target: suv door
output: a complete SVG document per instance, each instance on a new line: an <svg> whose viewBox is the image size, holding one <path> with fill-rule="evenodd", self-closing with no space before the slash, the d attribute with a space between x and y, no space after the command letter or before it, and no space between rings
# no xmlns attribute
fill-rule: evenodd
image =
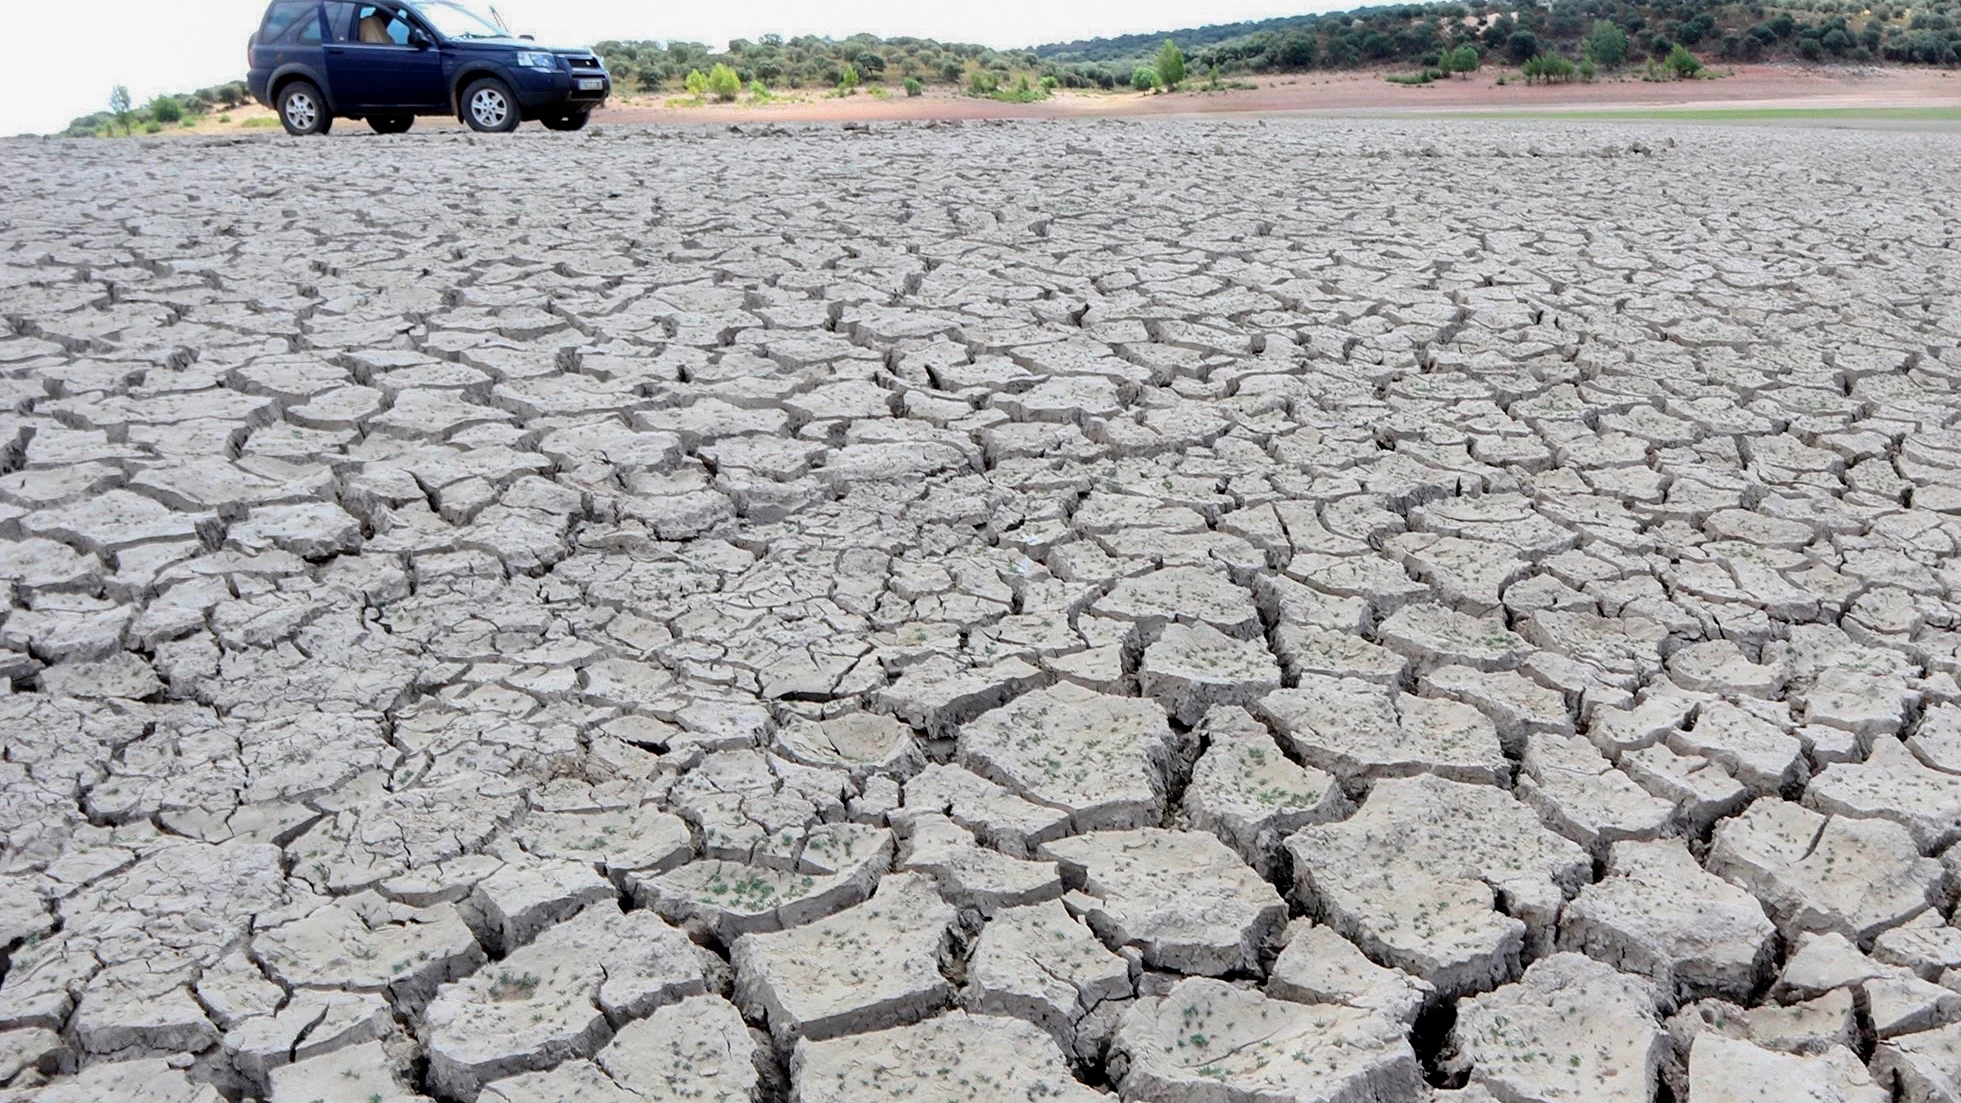
<svg viewBox="0 0 1961 1103"><path fill-rule="evenodd" d="M326 48L326 63L334 99L344 113L437 111L448 108L441 53L433 38L408 12L389 3L337 1L329 5L335 38Z"/></svg>

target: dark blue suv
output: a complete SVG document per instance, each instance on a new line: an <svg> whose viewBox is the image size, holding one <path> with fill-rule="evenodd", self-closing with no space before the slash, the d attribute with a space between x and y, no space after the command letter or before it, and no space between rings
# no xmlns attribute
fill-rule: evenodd
<svg viewBox="0 0 1961 1103"><path fill-rule="evenodd" d="M523 119L534 119L555 130L580 130L611 91L610 78L597 56L589 49L553 49L513 35L498 22L454 0L273 0L249 46L249 87L256 100L277 110L287 132L296 135L325 134L336 117L364 118L376 132L405 133L418 115L454 115L477 131L513 131Z"/></svg>

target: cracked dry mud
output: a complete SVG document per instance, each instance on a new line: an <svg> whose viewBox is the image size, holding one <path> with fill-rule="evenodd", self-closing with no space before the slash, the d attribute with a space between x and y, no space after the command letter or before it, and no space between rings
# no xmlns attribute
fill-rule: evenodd
<svg viewBox="0 0 1961 1103"><path fill-rule="evenodd" d="M1961 1095L1961 574L1961 283L1953 189L1961 154L1944 135L1276 121L607 133L308 142L7 143L0 159L0 998L0 1100L45 1103L1069 1100L1151 1103L1737 1103L1759 1099L1949 1103Z"/></svg>

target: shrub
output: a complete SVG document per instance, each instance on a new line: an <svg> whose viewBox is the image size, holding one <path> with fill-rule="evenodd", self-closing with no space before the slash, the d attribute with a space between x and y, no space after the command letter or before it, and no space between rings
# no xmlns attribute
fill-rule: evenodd
<svg viewBox="0 0 1961 1103"><path fill-rule="evenodd" d="M968 87L969 94L980 97L992 96L1000 88L1000 75L990 70L977 70L969 76Z"/></svg>
<svg viewBox="0 0 1961 1103"><path fill-rule="evenodd" d="M1187 69L1185 56L1173 40L1167 39L1159 49L1156 59L1156 70L1159 81L1166 89L1175 89L1185 78Z"/></svg>
<svg viewBox="0 0 1961 1103"><path fill-rule="evenodd" d="M1579 75L1582 80L1589 83L1595 81L1597 74L1597 65L1591 57L1581 59L1579 66Z"/></svg>
<svg viewBox="0 0 1961 1103"><path fill-rule="evenodd" d="M690 94L697 97L705 95L708 90L708 77L699 70L692 70L687 75L684 82L685 89Z"/></svg>
<svg viewBox="0 0 1961 1103"><path fill-rule="evenodd" d="M842 67L837 85L837 89L840 94L849 95L854 93L859 86L861 81L859 72L855 65L847 64Z"/></svg>
<svg viewBox="0 0 1961 1103"><path fill-rule="evenodd" d="M1702 68L1701 63L1682 45L1676 44L1669 52L1664 63L1667 69L1677 78L1688 78L1697 75Z"/></svg>
<svg viewBox="0 0 1961 1103"><path fill-rule="evenodd" d="M751 80L748 89L753 98L759 101L767 101L774 98L771 92L761 79Z"/></svg>
<svg viewBox="0 0 1961 1103"><path fill-rule="evenodd" d="M1537 36L1529 31L1521 30L1512 34L1506 41L1507 55L1516 63L1524 64L1540 54L1541 50Z"/></svg>
<svg viewBox="0 0 1961 1103"><path fill-rule="evenodd" d="M1579 71L1572 61L1560 55L1540 55L1527 61L1521 68L1521 73L1526 77L1528 84L1538 80L1549 84L1554 81L1571 81Z"/></svg>
<svg viewBox="0 0 1961 1103"><path fill-rule="evenodd" d="M1043 91L1051 94L1056 91L1060 83L1057 77L1053 75L1044 75L1040 81L1040 86Z"/></svg>
<svg viewBox="0 0 1961 1103"><path fill-rule="evenodd" d="M916 78L910 77L905 80L904 85L906 93L908 97L918 97L922 95L924 87L921 81Z"/></svg>
<svg viewBox="0 0 1961 1103"><path fill-rule="evenodd" d="M716 63L706 78L706 88L723 102L732 102L737 98L742 88L741 78L733 68L724 63Z"/></svg>
<svg viewBox="0 0 1961 1103"><path fill-rule="evenodd" d="M145 125L144 129L147 134L155 134L160 133L163 128L161 123L153 120Z"/></svg>
<svg viewBox="0 0 1961 1103"><path fill-rule="evenodd" d="M182 120L184 116L183 106L174 96L162 95L153 99L146 109L152 120L161 124L173 124Z"/></svg>
<svg viewBox="0 0 1961 1103"><path fill-rule="evenodd" d="M1156 69L1148 66L1139 66L1133 72L1131 80L1132 87L1136 90L1142 92L1152 91L1158 84L1158 73Z"/></svg>

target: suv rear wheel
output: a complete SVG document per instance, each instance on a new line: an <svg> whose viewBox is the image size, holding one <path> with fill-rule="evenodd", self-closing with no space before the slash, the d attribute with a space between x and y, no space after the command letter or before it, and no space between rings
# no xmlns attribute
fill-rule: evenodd
<svg viewBox="0 0 1961 1103"><path fill-rule="evenodd" d="M387 116L370 116L367 121L370 126L376 133L388 135L405 133L411 129L415 120L414 115L391 115Z"/></svg>
<svg viewBox="0 0 1961 1103"><path fill-rule="evenodd" d="M323 95L315 85L306 81L295 81L281 88L277 101L277 107L282 124L288 133L295 136L321 135L330 132L333 117L328 113Z"/></svg>
<svg viewBox="0 0 1961 1103"><path fill-rule="evenodd" d="M516 129L521 121L517 102L509 87L500 80L493 78L485 78L469 84L461 98L464 120L474 131L489 133L506 133Z"/></svg>
<svg viewBox="0 0 1961 1103"><path fill-rule="evenodd" d="M559 131L581 131L588 125L590 112L572 112L564 114L545 116L541 121L548 130Z"/></svg>

